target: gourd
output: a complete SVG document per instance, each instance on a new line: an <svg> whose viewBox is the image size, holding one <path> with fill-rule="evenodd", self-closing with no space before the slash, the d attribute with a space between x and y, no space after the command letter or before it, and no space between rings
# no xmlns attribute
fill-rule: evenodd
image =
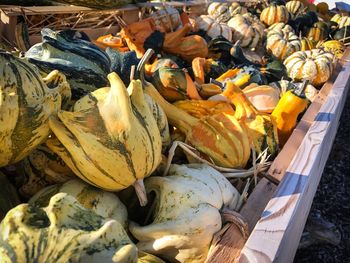
<svg viewBox="0 0 350 263"><path fill-rule="evenodd" d="M285 6L286 8L292 16L292 17L296 17L301 14L304 10L305 8L303 3L302 2L293 0L294 1L291 1L287 2Z"/></svg>
<svg viewBox="0 0 350 263"><path fill-rule="evenodd" d="M279 23L277 23L273 24L267 28L267 37L268 37L275 32L274 31L280 32L282 31L293 32L294 34L294 29L288 24L281 22Z"/></svg>
<svg viewBox="0 0 350 263"><path fill-rule="evenodd" d="M337 40L331 40L323 42L320 46L322 48L327 52L330 52L334 54L337 58L341 58L342 57L344 52L345 52L345 45L341 42Z"/></svg>
<svg viewBox="0 0 350 263"><path fill-rule="evenodd" d="M209 82L211 78L216 78L228 70L228 67L224 63L219 60L200 58L195 58L192 62L192 69L195 80L197 84L202 84L207 83Z"/></svg>
<svg viewBox="0 0 350 263"><path fill-rule="evenodd" d="M257 111L247 98L241 89L235 85L231 82L227 82L223 95L228 98L235 107L235 117L241 124L245 126L247 131L250 142L254 147L258 155L267 149L269 154L273 156L278 152L278 140L277 129L276 124L274 120L270 115L262 113Z"/></svg>
<svg viewBox="0 0 350 263"><path fill-rule="evenodd" d="M63 104L66 104L69 99L70 91L69 85L64 76L57 71L51 73L43 79L36 68L25 60L17 58L9 53L0 51L0 75L1 73L0 83L0 167L18 162L24 158L38 146L46 140L50 133L48 121L49 117L56 114Z"/></svg>
<svg viewBox="0 0 350 263"><path fill-rule="evenodd" d="M240 41L240 46L243 47L255 48L262 40L264 35L264 31L265 27L258 19L251 14L247 13L242 15L236 15L228 21L227 25L232 28L233 32L232 41L235 42Z"/></svg>
<svg viewBox="0 0 350 263"><path fill-rule="evenodd" d="M326 23L324 22L318 22L314 24L312 28L310 28L307 34L307 37L312 39L316 42L322 41L328 38L329 32L330 34L330 29Z"/></svg>
<svg viewBox="0 0 350 263"><path fill-rule="evenodd" d="M107 85L107 75L110 71L110 60L106 53L89 41L82 39L82 35L77 31L69 30L56 32L48 28L43 28L41 31L43 42L34 45L24 54L29 62L37 66L43 72L48 73L54 70L58 70L65 75L72 89L73 99L77 99L86 94L99 88Z"/></svg>
<svg viewBox="0 0 350 263"><path fill-rule="evenodd" d="M270 113L271 113L276 106L279 100L280 94L279 90L271 86L266 85L262 85L252 84L243 89L243 92L248 99L252 104L259 112Z"/></svg>
<svg viewBox="0 0 350 263"><path fill-rule="evenodd" d="M338 27L341 28L348 26L350 26L350 16L348 16L340 14L335 14L331 19L331 21L333 21L337 23L338 23Z"/></svg>
<svg viewBox="0 0 350 263"><path fill-rule="evenodd" d="M200 164L189 164L185 165L171 165L168 176L164 177L150 177L145 182L147 191L156 193L156 206L153 216L153 220L149 225L141 226L133 222L130 223L129 229L133 236L140 241L136 245L140 250L160 256L171 262L204 262L206 258L214 234L220 230L222 226L220 211L225 208L232 210L236 209L239 197L239 193L229 182L225 177L214 169L206 165Z"/></svg>
<svg viewBox="0 0 350 263"><path fill-rule="evenodd" d="M286 80L282 80L268 84L271 86L280 90L280 97L282 97L287 91L291 90L295 90L296 88L300 88L303 83L301 82L293 82ZM306 88L305 86L304 94L307 99L312 102L313 102L319 92L315 87L310 84L307 84Z"/></svg>
<svg viewBox="0 0 350 263"><path fill-rule="evenodd" d="M287 31L279 30L281 31L274 30L267 38L266 48L268 52L272 53L275 57L282 61L287 57L295 52L300 50L301 48L301 43L299 38L291 31Z"/></svg>
<svg viewBox="0 0 350 263"><path fill-rule="evenodd" d="M299 51L294 53L285 59L284 64L286 66L288 75L292 80L300 81L308 79L313 86L318 87L324 83L330 78L333 68L333 64L334 56L333 54L320 49L313 49L306 51Z"/></svg>
<svg viewBox="0 0 350 263"><path fill-rule="evenodd" d="M235 113L231 105L227 102L221 101L199 100L185 100L181 101L178 101L174 103L175 106L185 111L192 116L199 119L203 117L208 116L214 115L220 113L224 113L232 115Z"/></svg>
<svg viewBox="0 0 350 263"><path fill-rule="evenodd" d="M298 34L305 31L313 25L314 23L318 22L318 17L316 13L314 12L310 11L303 15L300 15L293 20L288 21L288 25L289 23L293 28L297 34Z"/></svg>
<svg viewBox="0 0 350 263"><path fill-rule="evenodd" d="M58 263L73 262L125 262L137 262L137 248L130 240L122 225L117 220L104 218L94 212L83 207L75 198L64 193L60 193L53 196L50 200L48 206L43 208L29 204L22 204L9 211L0 225L0 257L4 263L17 262L32 262L45 263L54 262Z"/></svg>
<svg viewBox="0 0 350 263"><path fill-rule="evenodd" d="M350 26L345 26L336 31L334 35L334 39L343 42L345 44L346 44L350 43Z"/></svg>
<svg viewBox="0 0 350 263"><path fill-rule="evenodd" d="M270 26L275 23L282 22L287 23L289 18L289 13L286 7L287 6L272 4L271 5L263 9L260 16L260 21L264 23L265 25Z"/></svg>
<svg viewBox="0 0 350 263"><path fill-rule="evenodd" d="M227 40L231 41L232 39L232 31L230 27L225 23L222 23L218 22L213 18L207 15L202 15L198 17L197 16L196 22L199 29L204 30L209 37L214 38L218 36L222 36L226 38Z"/></svg>
<svg viewBox="0 0 350 263"><path fill-rule="evenodd" d="M83 207L105 218L109 218L115 220L121 224L123 228L127 227L127 211L124 205L115 194L108 192L102 190L94 187L78 179L72 179L63 184L58 184L47 187L38 192L29 200L29 204L34 206L45 207L49 204L51 197L59 193L64 193L75 198Z"/></svg>
<svg viewBox="0 0 350 263"><path fill-rule="evenodd" d="M316 48L317 44L314 40L306 37L302 37L300 38L301 46L300 51L304 51L314 49Z"/></svg>
<svg viewBox="0 0 350 263"><path fill-rule="evenodd" d="M20 201L17 193L15 188L9 181L5 175L1 172L0 173L0 182L1 186L0 199L0 221L5 217L6 213L14 207L21 203L20 202Z"/></svg>
<svg viewBox="0 0 350 263"><path fill-rule="evenodd" d="M246 8L238 3L236 2L228 3L224 3L214 2L209 5L208 10L208 14L216 20L223 23L227 22L230 18L238 14L244 14L248 12Z"/></svg>
<svg viewBox="0 0 350 263"><path fill-rule="evenodd" d="M111 85L111 89L104 89L91 93L74 105L74 112L60 111L57 118L50 119L50 127L62 145L50 143L49 148L59 155L72 170L75 174L88 183L100 188L111 191L118 191L133 185L135 186L142 205L147 203L144 193L142 179L150 175L157 167L161 160L162 142L157 124L144 98L141 81L137 80L132 80L127 90L117 73L107 75Z"/></svg>
<svg viewBox="0 0 350 263"><path fill-rule="evenodd" d="M164 263L166 262L157 257L151 254L146 253L141 251L139 251L138 254L138 258L137 263Z"/></svg>

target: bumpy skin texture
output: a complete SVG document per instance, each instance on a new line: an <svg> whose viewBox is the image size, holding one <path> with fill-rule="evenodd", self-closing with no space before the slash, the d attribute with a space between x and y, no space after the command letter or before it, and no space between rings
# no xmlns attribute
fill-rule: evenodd
<svg viewBox="0 0 350 263"><path fill-rule="evenodd" d="M204 262L206 258L209 247L214 234L221 229L222 224L219 210L224 207L231 209L235 209L239 198L239 193L227 180L224 176L211 167L201 164L191 164L187 165L172 165L168 176L164 177L148 177L145 183L148 192L154 191L156 194L156 206L153 223L145 226L140 226L134 223L130 223L130 232L140 241L137 245L139 249L163 257L171 262Z"/></svg>
<svg viewBox="0 0 350 263"><path fill-rule="evenodd" d="M107 219L81 206L77 200L71 196L63 193L59 193L51 198L48 207L42 208L26 204L22 204L11 210L8 213L0 225L0 257L3 263L22 262L55 263L78 262L84 263L105 262L121 262L126 263L137 262L137 248L130 240L122 226L115 220L111 219Z"/></svg>
<svg viewBox="0 0 350 263"><path fill-rule="evenodd" d="M226 22L232 17L238 14L244 14L248 12L247 9L236 2L230 3L224 3L214 2L209 5L208 10L208 14L216 20L220 22Z"/></svg>
<svg viewBox="0 0 350 263"><path fill-rule="evenodd" d="M61 106L62 97L59 93L63 90L69 90L69 86L63 75L55 71L50 74L50 79L46 84L35 67L25 60L17 58L6 52L0 52L0 89L0 167L20 161L38 146L46 140L49 134L48 118L52 115L56 115ZM50 82L55 82L53 86L57 88L49 89ZM59 81L56 81L58 77Z"/></svg>
<svg viewBox="0 0 350 263"><path fill-rule="evenodd" d="M286 7L284 6L272 4L271 6L267 7L261 12L260 19L265 25L270 26L275 23L281 22L288 23L289 13Z"/></svg>
<svg viewBox="0 0 350 263"><path fill-rule="evenodd" d="M196 24L198 25L199 29L201 29L205 31L209 37L214 38L221 36L225 37L227 40L231 41L232 39L232 31L230 27L225 23L222 23L218 22L213 18L207 15L201 15L203 16L199 16L196 20Z"/></svg>
<svg viewBox="0 0 350 263"><path fill-rule="evenodd" d="M313 50L295 52L287 58L285 59L284 64L286 66L288 75L291 79L300 80L308 79L313 86L319 86L326 82L330 78L333 68L333 62L334 56L332 53L326 52L320 49L311 49Z"/></svg>
<svg viewBox="0 0 350 263"><path fill-rule="evenodd" d="M275 57L282 61L287 57L295 52L300 50L301 48L301 43L298 37L291 31L285 30L281 29L283 30L274 30L268 35L267 40L266 48L268 52L272 53Z"/></svg>
<svg viewBox="0 0 350 263"><path fill-rule="evenodd" d="M102 189L116 191L127 188L138 180L148 176L156 169L161 160L162 142L157 124L144 98L141 81L132 80L127 91L121 80L116 73L111 73L108 77L111 83L111 87L107 92L103 92L105 89L94 92L78 101L74 107L75 112L60 111L57 118L50 119L50 127L62 145L55 143L48 144L49 148L59 155L73 171L77 175L85 181Z"/></svg>
<svg viewBox="0 0 350 263"><path fill-rule="evenodd" d="M233 39L232 37L233 42L240 40L241 47L248 47L253 48L257 46L262 40L264 35L264 31L265 27L260 21L251 14L247 13L242 15L236 15L228 21L228 26L232 28L233 32Z"/></svg>
<svg viewBox="0 0 350 263"><path fill-rule="evenodd" d="M40 191L29 200L29 204L44 207L48 205L51 197L58 193L65 193L73 197L84 207L105 218L113 219L117 221L125 228L127 225L127 211L124 205L115 194L108 192L102 190L94 187L86 183L79 179L73 179L63 184L58 184L51 186L45 188Z"/></svg>

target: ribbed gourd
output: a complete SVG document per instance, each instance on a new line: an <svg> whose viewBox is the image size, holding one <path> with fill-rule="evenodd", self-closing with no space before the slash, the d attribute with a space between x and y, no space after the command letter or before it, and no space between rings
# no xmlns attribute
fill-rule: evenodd
<svg viewBox="0 0 350 263"><path fill-rule="evenodd" d="M303 13L305 8L304 4L300 1L292 0L294 1L291 1L287 2L285 6L286 8L292 16L292 18L294 18Z"/></svg>
<svg viewBox="0 0 350 263"><path fill-rule="evenodd" d="M248 12L246 8L245 7L240 5L241 4L237 2L227 3L213 2L208 6L208 10L207 11L209 15L215 19L220 22L226 22L232 17L237 14L244 14Z"/></svg>
<svg viewBox="0 0 350 263"><path fill-rule="evenodd" d="M289 13L286 7L282 5L278 5L273 3L271 5L263 9L260 15L260 21L264 23L265 25L270 26L275 23L282 22L287 23L289 18Z"/></svg>
<svg viewBox="0 0 350 263"><path fill-rule="evenodd" d="M162 257L171 262L190 262L197 263L205 261L214 234L220 230L222 226L222 220L220 214L220 210L224 208L235 210L240 196L238 192L223 175L207 165L199 164L189 164L185 165L171 165L168 176L164 177L148 177L145 183L148 192L155 192L156 196L155 200L156 204L152 222L144 226L140 226L133 222L130 223L129 229L133 236L140 240L137 244L138 248L142 250Z"/></svg>
<svg viewBox="0 0 350 263"><path fill-rule="evenodd" d="M88 209L84 208L75 198L64 193L58 193L51 198L48 206L43 208L29 204L22 204L9 211L0 225L0 254L1 262L5 263L20 262L56 263L77 262L84 263L88 262L92 263L103 262L118 262L122 263L137 262L137 247L132 243L122 225L117 220L105 218Z"/></svg>
<svg viewBox="0 0 350 263"><path fill-rule="evenodd" d="M310 80L310 84L315 85L313 86L318 87L326 82L330 77L332 73L334 56L333 54L320 49L311 49L313 50L295 52L291 55L285 59L284 64L286 66L288 75L291 79L298 81L302 81L307 79Z"/></svg>
<svg viewBox="0 0 350 263"><path fill-rule="evenodd" d="M344 28L342 27L350 26L350 16L348 16L340 14L335 14L331 19L331 21L335 21L334 22L338 23L339 28Z"/></svg>
<svg viewBox="0 0 350 263"><path fill-rule="evenodd" d="M196 23L199 29L205 31L208 36L212 38L215 38L219 36L223 36L225 38L230 41L232 40L232 31L230 27L225 23L222 23L218 22L213 18L207 15L202 15L196 18Z"/></svg>
<svg viewBox="0 0 350 263"><path fill-rule="evenodd" d="M267 28L267 38L270 35L274 33L274 31L280 32L282 31L286 31L295 33L293 28L288 24L281 22L279 23L277 23L273 24Z"/></svg>
<svg viewBox="0 0 350 263"><path fill-rule="evenodd" d="M25 57L32 63L39 67L43 71L47 73L56 69L65 74L72 90L73 95L73 99L78 99L82 96L90 92L107 85L107 75L110 71L110 60L105 52L90 42L82 38L81 34L79 32L71 30L56 32L48 28L43 28L41 32L43 40L43 42L34 45L25 53Z"/></svg>
<svg viewBox="0 0 350 263"><path fill-rule="evenodd" d="M307 37L317 42L322 41L328 38L329 32L330 34L330 29L328 25L324 22L318 22L314 24L312 28L310 28L307 34Z"/></svg>
<svg viewBox="0 0 350 263"><path fill-rule="evenodd" d="M76 175L90 184L103 189L113 191L122 190L134 184L143 206L147 201L144 192L142 179L150 175L157 167L161 160L162 141L156 121L144 98L141 81L137 80L132 80L127 90L117 73L112 73L107 76L112 88L99 90L90 94L83 98L74 105L74 112L62 111L58 113L58 118L50 118L50 127L62 145L58 144L48 144L49 148L60 156Z"/></svg>
<svg viewBox="0 0 350 263"><path fill-rule="evenodd" d="M235 85L231 82L227 82L223 95L228 98L235 107L235 115L236 119L240 122L242 126L245 126L251 144L254 145L255 151L259 154L267 149L269 154L273 156L276 155L279 149L278 144L278 140L277 129L276 124L274 120L270 115L258 112L245 95L242 90Z"/></svg>
<svg viewBox="0 0 350 263"><path fill-rule="evenodd" d="M51 115L56 115L62 104L69 100L70 90L69 85L62 74L56 71L49 74L46 78L42 79L37 69L25 60L17 58L9 53L4 52L0 52L0 73L2 77L0 79L0 167L18 162L25 157L48 138L50 132L48 120ZM65 97L67 93L68 97Z"/></svg>
<svg viewBox="0 0 350 263"><path fill-rule="evenodd" d="M83 207L105 218L115 219L118 222L125 228L127 227L127 211L124 205L114 193L107 192L90 185L81 180L77 178L69 181L63 184L56 184L45 188L38 192L29 200L29 204L40 207L45 207L49 204L51 197L59 193L64 193L75 198Z"/></svg>

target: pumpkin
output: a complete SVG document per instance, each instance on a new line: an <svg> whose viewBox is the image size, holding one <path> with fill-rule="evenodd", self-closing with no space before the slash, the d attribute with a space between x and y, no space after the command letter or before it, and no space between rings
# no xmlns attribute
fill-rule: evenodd
<svg viewBox="0 0 350 263"><path fill-rule="evenodd" d="M266 85L262 85L252 84L243 89L243 92L248 99L257 110L261 112L267 113L271 113L276 106L279 100L280 94L279 90L271 86Z"/></svg>
<svg viewBox="0 0 350 263"><path fill-rule="evenodd" d="M277 58L282 61L287 57L295 52L300 50L301 48L301 43L299 38L293 32L280 30L281 31L274 30L267 38L266 47L267 51L272 54Z"/></svg>
<svg viewBox="0 0 350 263"><path fill-rule="evenodd" d="M297 82L293 83L287 80L282 80L268 84L271 86L280 90L280 97L282 97L287 91L291 90L295 90L296 88L300 88L303 83L301 82ZM317 95L319 91L313 86L310 84L308 84L305 89L304 93L306 97L309 101L313 102Z"/></svg>
<svg viewBox="0 0 350 263"><path fill-rule="evenodd" d="M227 24L218 22L213 18L207 15L201 15L196 19L196 23L197 23L199 29L204 30L209 37L214 38L219 36L223 36L224 37L230 41L232 40L232 31L230 27Z"/></svg>
<svg viewBox="0 0 350 263"><path fill-rule="evenodd" d="M21 203L20 202L20 201L17 193L15 188L9 181L5 175L1 172L0 173L0 182L1 186L0 199L0 221L5 217L6 213L14 207Z"/></svg>
<svg viewBox="0 0 350 263"><path fill-rule="evenodd" d="M288 75L291 79L301 81L306 79L310 80L310 83L316 87L318 87L327 81L330 77L332 73L334 56L332 53L327 52L320 49L311 49L313 50L295 52L291 55L285 59L284 64L286 66Z"/></svg>
<svg viewBox="0 0 350 263"><path fill-rule="evenodd" d="M249 140L251 145L254 145L255 150L258 155L267 149L268 153L273 156L277 154L278 150L278 141L277 128L276 124L274 120L270 115L259 112L255 108L248 99L240 88L236 86L233 82L228 82L224 91L222 95L229 99L235 107L235 116L238 121L245 127L248 134Z"/></svg>
<svg viewBox="0 0 350 263"><path fill-rule="evenodd" d="M293 0L288 2L287 2L285 6L288 11L292 16L293 17L297 17L298 15L303 13L305 8L303 3L299 1Z"/></svg>
<svg viewBox="0 0 350 263"><path fill-rule="evenodd" d="M48 121L49 117L56 114L63 104L66 104L69 98L65 98L66 90L70 96L70 88L64 76L57 71L50 73L46 78L42 79L38 70L32 65L25 60L17 58L6 52L0 51L0 73L2 77L0 79L0 145L0 167L20 161L48 138L50 132Z"/></svg>
<svg viewBox="0 0 350 263"><path fill-rule="evenodd" d="M9 211L0 225L0 257L3 262L36 262L40 263L49 262L55 262L59 263L70 262L137 262L137 247L132 243L122 225L117 221L113 219L108 219L97 214L91 210L84 208L75 198L64 193L59 193L51 197L48 206L43 208L29 204L22 204Z"/></svg>
<svg viewBox="0 0 350 263"><path fill-rule="evenodd" d="M240 41L240 45L243 47L255 48L262 41L264 34L264 29L265 29L264 25L260 23L260 21L251 14L247 13L242 15L236 15L229 20L227 24L231 27L233 31L233 35L232 40L234 42Z"/></svg>
<svg viewBox="0 0 350 263"><path fill-rule="evenodd" d="M244 14L248 12L246 8L245 7L240 5L241 4L237 2L227 3L213 2L208 6L208 10L207 11L209 16L213 17L216 20L220 22L227 22L229 19L237 14Z"/></svg>
<svg viewBox="0 0 350 263"><path fill-rule="evenodd" d="M350 43L350 26L345 26L336 31L334 35L334 39L343 42L345 44L346 44Z"/></svg>
<svg viewBox="0 0 350 263"><path fill-rule="evenodd" d="M106 76L110 71L110 60L105 52L90 42L81 38L81 34L79 32L71 30L56 32L44 27L41 31L43 42L34 45L25 53L25 57L28 58L28 61L36 65L42 72L48 73L54 70L58 70L66 76L67 80L71 87L72 91L73 99L78 99L82 96L94 90L107 84L107 80Z"/></svg>
<svg viewBox="0 0 350 263"><path fill-rule="evenodd" d="M326 23L324 22L318 22L314 24L312 28L310 28L307 34L307 38L313 39L316 42L322 41L328 38L329 32L330 34L330 29Z"/></svg>
<svg viewBox="0 0 350 263"><path fill-rule="evenodd" d="M60 156L76 175L90 184L103 189L113 191L121 190L133 185L135 186L142 205L146 204L147 200L144 195L142 179L150 175L157 167L161 160L162 142L157 124L144 98L141 81L137 80L132 80L127 90L117 73L107 75L111 85L110 89L99 89L76 102L74 106L74 112L62 111L58 114L58 118L51 118L50 127L62 145L52 143L48 144L49 148Z"/></svg>
<svg viewBox="0 0 350 263"><path fill-rule="evenodd" d="M341 58L346 49L344 44L340 41L336 40L328 40L330 41L326 41L321 44L320 47L324 49L325 51L333 53L337 58Z"/></svg>
<svg viewBox="0 0 350 263"><path fill-rule="evenodd" d="M286 31L293 32L294 34L294 29L288 24L286 24L282 22L278 23L273 24L267 28L267 37L274 33L274 31L280 32L281 31Z"/></svg>
<svg viewBox="0 0 350 263"><path fill-rule="evenodd" d="M288 10L285 6L281 5L271 4L271 5L263 9L260 16L260 21L264 23L265 25L270 26L273 24L280 22L282 22L287 23L289 18L289 14Z"/></svg>
<svg viewBox="0 0 350 263"><path fill-rule="evenodd" d="M350 16L346 16L341 14L335 14L331 19L331 21L333 21L337 23L338 23L339 28L345 27L346 26L350 26Z"/></svg>
<svg viewBox="0 0 350 263"><path fill-rule="evenodd" d="M127 227L127 211L124 205L115 194L108 192L102 190L94 187L78 179L72 179L63 184L58 184L47 187L38 192L29 200L29 204L41 207L45 207L49 204L51 197L59 193L64 193L75 198L82 206L105 218L113 219L120 223L124 228Z"/></svg>
<svg viewBox="0 0 350 263"><path fill-rule="evenodd" d="M139 240L137 247L141 250L153 254L158 255L171 262L204 262L207 256L214 234L220 230L222 226L222 222L220 214L220 210L225 208L232 210L237 208L239 193L222 174L207 165L199 164L188 164L186 165L171 165L168 176L164 177L150 177L145 181L146 187L148 192L154 192L156 196L155 200L156 206L153 216L153 220L149 225L141 226L133 222L130 223L129 229L133 236Z"/></svg>

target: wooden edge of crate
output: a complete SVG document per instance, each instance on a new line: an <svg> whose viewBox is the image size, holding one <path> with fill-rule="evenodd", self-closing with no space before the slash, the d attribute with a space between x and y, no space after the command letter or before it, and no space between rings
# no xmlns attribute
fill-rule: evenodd
<svg viewBox="0 0 350 263"><path fill-rule="evenodd" d="M240 263L253 262L265 263L266 262L281 262L285 263L292 262L295 255L302 232L319 182L325 165L327 161L338 127L340 117L345 103L350 84L350 62L347 62L342 68L328 95L295 154L292 161L288 167L286 174L281 182L278 186L273 197L267 205L252 233L248 239L241 253L239 260ZM345 58L345 60L350 57L350 51L348 48Z"/></svg>
<svg viewBox="0 0 350 263"><path fill-rule="evenodd" d="M346 61L345 57L349 57L350 51L348 48L342 58L337 64L330 79L325 83L319 93L315 99L311 104L294 130L292 134L285 145L272 164L269 169L265 176L270 180L278 184L283 178L286 173L286 171L292 160L293 155L294 156L302 142L305 136L315 119L321 107L324 103L336 80L342 68Z"/></svg>

